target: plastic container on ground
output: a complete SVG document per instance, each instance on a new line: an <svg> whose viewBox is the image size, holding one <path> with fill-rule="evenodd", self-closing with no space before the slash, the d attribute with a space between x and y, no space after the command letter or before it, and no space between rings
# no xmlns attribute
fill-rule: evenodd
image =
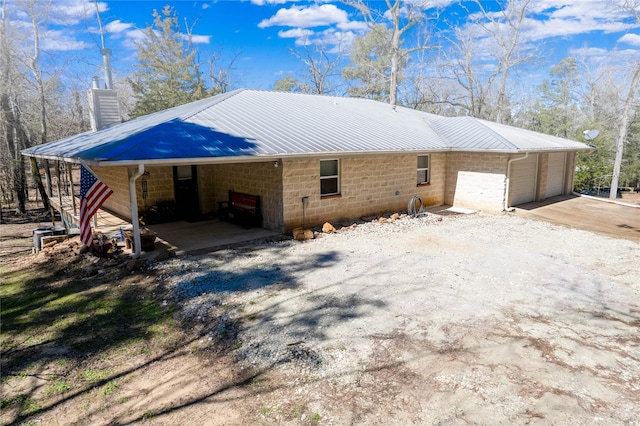
<svg viewBox="0 0 640 426"><path fill-rule="evenodd" d="M66 228L61 226L49 226L47 227L43 227L37 228L33 230L33 244L37 251L41 250L43 237L49 236L60 235L66 235Z"/></svg>

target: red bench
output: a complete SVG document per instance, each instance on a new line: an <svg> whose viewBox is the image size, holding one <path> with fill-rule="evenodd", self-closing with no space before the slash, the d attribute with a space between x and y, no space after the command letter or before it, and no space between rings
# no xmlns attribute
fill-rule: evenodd
<svg viewBox="0 0 640 426"><path fill-rule="evenodd" d="M249 227L262 227L262 221L260 196L241 193L230 190L228 192L228 201L218 202L218 211L221 219L226 220Z"/></svg>

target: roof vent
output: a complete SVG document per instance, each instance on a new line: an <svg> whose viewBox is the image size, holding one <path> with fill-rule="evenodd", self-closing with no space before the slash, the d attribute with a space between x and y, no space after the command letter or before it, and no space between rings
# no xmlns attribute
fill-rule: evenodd
<svg viewBox="0 0 640 426"><path fill-rule="evenodd" d="M112 73L111 66L111 62L110 57L112 52L110 49L102 48L101 52L103 59L103 63L105 78L105 89L113 89Z"/></svg>

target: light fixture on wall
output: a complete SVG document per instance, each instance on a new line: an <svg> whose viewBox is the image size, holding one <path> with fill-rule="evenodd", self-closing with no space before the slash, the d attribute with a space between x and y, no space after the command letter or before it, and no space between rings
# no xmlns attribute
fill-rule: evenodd
<svg viewBox="0 0 640 426"><path fill-rule="evenodd" d="M274 168L276 168L280 167L281 163L281 161L279 160L275 160L273 164Z"/></svg>
<svg viewBox="0 0 640 426"><path fill-rule="evenodd" d="M146 200L148 196L148 187L147 180L151 174L147 171L145 171L141 177L140 181L141 183L142 194L143 200L147 201Z"/></svg>

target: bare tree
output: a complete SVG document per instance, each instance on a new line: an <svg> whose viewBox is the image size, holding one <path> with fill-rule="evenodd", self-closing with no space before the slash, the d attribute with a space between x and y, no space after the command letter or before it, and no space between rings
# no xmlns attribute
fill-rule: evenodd
<svg viewBox="0 0 640 426"><path fill-rule="evenodd" d="M614 199L617 197L617 191L620 175L620 171L622 163L623 152L632 110L632 105L636 95L640 81L640 62L636 62L633 67L633 74L619 124L618 136L616 142L616 153L611 184L610 197ZM640 24L640 0L623 0L620 4L620 8L634 17Z"/></svg>
<svg viewBox="0 0 640 426"><path fill-rule="evenodd" d="M39 63L40 55L40 26L46 22L51 4L51 0L47 2L42 2L34 0L20 0L19 4L32 22L33 40L33 51L32 55L26 58L27 66L32 73L38 95L38 102L40 133L39 137L34 137L28 133L30 145L47 142L47 119L46 106L45 85L42 70ZM33 177L41 197L45 210L49 210L49 203L48 194L42 182L39 167L35 158L30 158ZM47 178L47 182L50 183L51 179L48 166L46 168Z"/></svg>
<svg viewBox="0 0 640 426"><path fill-rule="evenodd" d="M631 114L633 100L635 99L637 89L640 82L640 63L637 63L635 67L628 94L625 102L623 111L620 119L619 130L616 145L616 153L611 184L610 197L614 199L617 197L617 191L620 175L624 147Z"/></svg>
<svg viewBox="0 0 640 426"><path fill-rule="evenodd" d="M419 54L420 58L415 61L413 66L408 67L407 82L401 89L401 95L403 104L407 107L430 113L447 116L457 116L460 105L456 105L458 97L458 84L450 78L438 73L443 69L439 64L437 55L433 57L426 57L425 52Z"/></svg>
<svg viewBox="0 0 640 426"><path fill-rule="evenodd" d="M326 43L316 43L303 40L303 45L300 49L291 51L292 55L296 57L305 67L305 76L304 81L298 81L299 90L304 93L323 94L333 94L335 91L335 85L334 78L340 75L339 67L343 60L345 55L344 48L340 42L331 53L329 47ZM308 48L313 44L313 49Z"/></svg>
<svg viewBox="0 0 640 426"><path fill-rule="evenodd" d="M634 17L635 17L638 22L640 22L640 0L616 0L613 5L629 13Z"/></svg>
<svg viewBox="0 0 640 426"><path fill-rule="evenodd" d="M513 70L520 65L532 62L535 57L535 49L531 49L523 40L522 33L530 0L508 0L500 11L492 12L486 9L486 3L480 0L474 0L480 12L468 14L473 20L466 26L453 28L450 35L443 34L443 38L452 48L441 50L443 70L449 70L451 74L440 77L455 79L461 90L459 96L449 97L453 107L465 109L469 115L480 118L492 119L502 123L511 121L509 86L509 78Z"/></svg>
<svg viewBox="0 0 640 426"><path fill-rule="evenodd" d="M531 62L534 57L533 51L525 52L522 48L522 30L530 0L508 0L504 8L495 14L486 10L483 2L479 0L474 0L480 9L483 19L476 22L488 34L495 45L495 55L497 59L494 74L500 76L497 92L497 96L495 108L495 118L497 122L504 123L510 114L507 110L507 81L510 71L515 67L521 64Z"/></svg>
<svg viewBox="0 0 640 426"><path fill-rule="evenodd" d="M465 28L454 28L454 38L443 37L450 42L451 50L441 50L442 57L440 69L451 71L450 77L445 75L443 79L453 78L461 89L463 93L447 98L452 107L464 110L466 114L474 117L487 119L491 118L490 99L494 82L498 74L495 69L487 75L481 72L484 64L477 59L476 53L479 49L478 44L479 36L477 27L473 26Z"/></svg>
<svg viewBox="0 0 640 426"><path fill-rule="evenodd" d="M221 93L225 93L232 89L234 83L232 78L232 74L234 70L234 64L241 54L241 52L236 52L232 58L225 63L223 60L222 49L220 51L213 53L210 58L208 63L209 69L209 78L211 82L211 87L208 92L212 95L216 95Z"/></svg>
<svg viewBox="0 0 640 426"><path fill-rule="evenodd" d="M378 14L373 10L362 0L344 0L344 3L353 7L360 11L364 18L370 22L372 26L383 17L389 20L390 26L390 36L388 49L389 53L390 66L389 71L389 103L393 105L397 105L398 88L401 72L403 67L407 62L408 56L413 52L423 50L428 48L428 38L424 38L423 43L418 43L415 47L408 49L403 49L403 36L412 28L425 22L426 18L424 10L428 8L430 2L425 0L404 1L400 0L385 0L387 9L383 14Z"/></svg>
<svg viewBox="0 0 640 426"><path fill-rule="evenodd" d="M25 164L20 152L25 146L25 132L19 118L19 110L16 106L17 88L21 86L18 81L23 77L18 71L18 65L15 60L15 48L13 44L14 37L10 33L7 5L7 0L2 0L2 14L0 24L0 79L2 83L0 87L0 126L2 130L3 143L0 147L0 157L2 161L4 178L2 183L3 197L7 201L16 201L16 211L23 214L26 210L27 190Z"/></svg>

